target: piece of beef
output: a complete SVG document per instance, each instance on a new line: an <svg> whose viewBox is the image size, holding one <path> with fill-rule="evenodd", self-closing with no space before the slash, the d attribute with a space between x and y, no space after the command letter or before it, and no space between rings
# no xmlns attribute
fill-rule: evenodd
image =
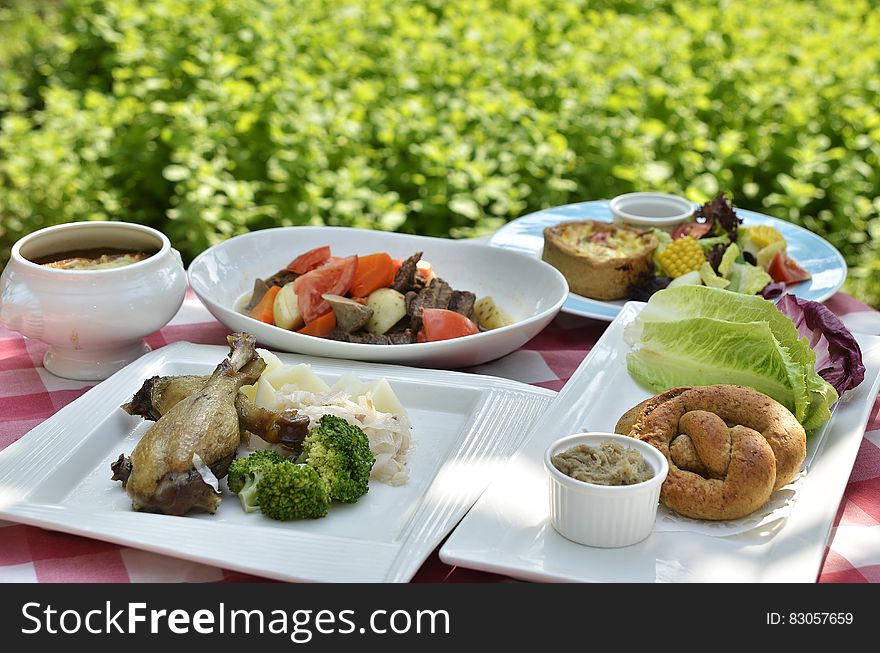
<svg viewBox="0 0 880 653"><path fill-rule="evenodd" d="M412 331L408 329L402 332L396 333L390 333L382 335L376 335L365 332L351 333L347 333L338 329L334 329L329 335L329 338L337 341L364 344L390 345L401 344L410 344L416 341Z"/></svg>
<svg viewBox="0 0 880 653"><path fill-rule="evenodd" d="M423 285L422 279L417 270L417 264L420 260L422 256L423 252L417 252L403 262L392 283L391 288L405 295L409 291L418 291Z"/></svg>
<svg viewBox="0 0 880 653"><path fill-rule="evenodd" d="M410 317L410 327L412 331L417 333L421 327L423 308L431 308L448 309L452 297L453 291L449 284L439 277L435 277L425 288L418 292L410 291L405 296L407 313Z"/></svg>
<svg viewBox="0 0 880 653"><path fill-rule="evenodd" d="M389 335L399 333L410 330L410 319L409 315L405 315L385 333Z"/></svg>
<svg viewBox="0 0 880 653"><path fill-rule="evenodd" d="M329 303L336 316L336 320L337 328L343 331L351 333L356 332L363 328L373 315L373 309L352 299L338 295L328 294L323 294L323 299Z"/></svg>
<svg viewBox="0 0 880 653"><path fill-rule="evenodd" d="M448 309L469 318L471 317L476 299L476 295L472 292L468 291L462 291L454 290L448 305Z"/></svg>
<svg viewBox="0 0 880 653"><path fill-rule="evenodd" d="M297 279L301 275L283 268L264 281L269 287L276 286L283 286Z"/></svg>
<svg viewBox="0 0 880 653"><path fill-rule="evenodd" d="M262 300L269 288L269 285L262 279L255 279L253 290L250 299L244 309L246 312L250 313L258 304Z"/></svg>

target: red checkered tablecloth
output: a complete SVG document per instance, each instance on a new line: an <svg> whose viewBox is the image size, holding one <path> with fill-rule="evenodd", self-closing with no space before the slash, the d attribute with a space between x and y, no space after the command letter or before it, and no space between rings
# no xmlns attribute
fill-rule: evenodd
<svg viewBox="0 0 880 653"><path fill-rule="evenodd" d="M109 543L12 523L0 522L0 582L243 582L264 580L234 572ZM880 399L875 404L835 522L819 582L880 582ZM0 451L85 392L92 384L61 379L48 373L41 365L46 346L0 327ZM607 324L562 313L549 327L519 350L503 358L469 371L495 375L556 390L562 387L603 332ZM190 291L182 307L170 324L147 339L154 349L179 340L205 344L224 344L228 330L213 318ZM838 294L826 303L854 331L880 335L880 314L845 294ZM444 565L434 552L418 572L414 581L496 581L503 577Z"/></svg>

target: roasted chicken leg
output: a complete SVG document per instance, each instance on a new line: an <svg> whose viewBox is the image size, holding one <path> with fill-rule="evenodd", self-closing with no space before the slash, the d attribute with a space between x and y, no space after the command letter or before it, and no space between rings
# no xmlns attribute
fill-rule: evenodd
<svg viewBox="0 0 880 653"><path fill-rule="evenodd" d="M239 418L235 406L235 401L241 387L255 382L266 365L255 351L255 340L252 335L239 333L227 337L231 350L229 356L219 364L202 389L178 402L151 426L136 446L129 460L122 455L113 466L114 478L122 481L132 501L133 509L181 516L191 511L215 512L221 500L220 495L208 481L206 467L218 478L224 476L240 444Z"/></svg>
<svg viewBox="0 0 880 653"><path fill-rule="evenodd" d="M240 429L254 434L271 444L280 444L297 451L308 433L309 419L307 415L299 415L293 408L278 412L259 407L240 392L235 399L235 405L238 415ZM127 404L121 407L130 414L136 415L155 421L171 410L177 403L203 389L210 378L209 376L184 375L164 377L155 376L145 381L143 385Z"/></svg>

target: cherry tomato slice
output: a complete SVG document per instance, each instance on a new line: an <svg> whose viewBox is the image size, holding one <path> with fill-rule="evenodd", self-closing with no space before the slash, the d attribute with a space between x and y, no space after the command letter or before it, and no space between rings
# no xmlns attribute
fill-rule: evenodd
<svg viewBox="0 0 880 653"><path fill-rule="evenodd" d="M479 329L475 323L459 313L443 309L424 308L422 315L423 327L417 335L417 342L431 342L455 338L479 333Z"/></svg>
<svg viewBox="0 0 880 653"><path fill-rule="evenodd" d="M713 224L711 220L702 223L696 222L687 222L680 225L675 229L672 235L674 241L686 236L691 236L695 239L701 238L711 231Z"/></svg>
<svg viewBox="0 0 880 653"><path fill-rule="evenodd" d="M774 281L783 283L787 285L801 282L810 279L812 276L793 259L784 252L779 252L773 259L769 267L768 272Z"/></svg>
<svg viewBox="0 0 880 653"><path fill-rule="evenodd" d="M352 256L330 262L299 277L294 281L294 290L297 296L298 307L306 325L332 310L329 304L323 299L322 294L329 294L345 295L350 289L357 270L357 256Z"/></svg>
<svg viewBox="0 0 880 653"><path fill-rule="evenodd" d="M311 250L299 256L288 264L287 270L299 274L305 274L311 270L318 267L329 259L331 255L330 246L323 246Z"/></svg>

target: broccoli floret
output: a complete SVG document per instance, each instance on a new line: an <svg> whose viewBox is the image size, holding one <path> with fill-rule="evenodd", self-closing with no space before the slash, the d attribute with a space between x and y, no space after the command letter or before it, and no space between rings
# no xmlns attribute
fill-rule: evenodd
<svg viewBox="0 0 880 653"><path fill-rule="evenodd" d="M375 458L370 450L368 437L361 429L336 416L324 415L303 442L303 451L296 462L310 464L329 484L330 495L332 499L351 503L357 501L359 497L367 493L370 474Z"/></svg>
<svg viewBox="0 0 880 653"><path fill-rule="evenodd" d="M331 501L328 484L313 468L307 465L285 461L266 468L257 474L258 477L254 483L254 496L263 514L272 519L279 520L286 520L323 517L327 514Z"/></svg>
<svg viewBox="0 0 880 653"><path fill-rule="evenodd" d="M254 474L260 471L265 467L272 466L286 460L283 456L272 450L258 450L243 458L237 458L230 464L227 474L227 483L230 490L234 493L238 494L243 490L249 479L253 480Z"/></svg>

